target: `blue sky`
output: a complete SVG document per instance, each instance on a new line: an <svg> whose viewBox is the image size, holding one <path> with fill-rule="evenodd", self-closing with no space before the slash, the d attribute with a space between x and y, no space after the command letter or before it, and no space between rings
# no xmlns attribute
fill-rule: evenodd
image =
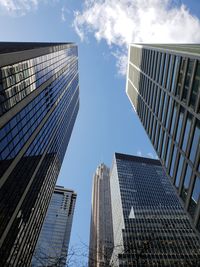
<svg viewBox="0 0 200 267"><path fill-rule="evenodd" d="M98 164L102 162L111 167L114 151L155 158L156 155L138 119L131 106L125 93L125 71L127 56L127 47L129 42L200 42L200 22L198 17L200 13L200 0L185 1L149 0L108 0L85 1L77 0L15 0L0 0L0 9L1 41L34 41L63 42L72 41L77 43L79 51L80 99L80 109L59 177L58 184L75 190L78 194L71 237L71 245L88 244L89 234L91 203L92 177Z"/></svg>

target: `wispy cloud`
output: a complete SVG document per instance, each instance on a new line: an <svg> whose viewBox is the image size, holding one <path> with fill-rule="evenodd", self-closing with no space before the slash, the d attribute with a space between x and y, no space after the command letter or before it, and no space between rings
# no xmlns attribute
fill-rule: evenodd
<svg viewBox="0 0 200 267"><path fill-rule="evenodd" d="M0 8L5 11L6 11L11 15L24 15L28 12L32 10L37 8L39 4L39 2L41 2L44 0L0 0Z"/></svg>
<svg viewBox="0 0 200 267"><path fill-rule="evenodd" d="M142 156L142 153L139 149L137 152L137 156Z"/></svg>
<svg viewBox="0 0 200 267"><path fill-rule="evenodd" d="M27 13L38 9L40 4L44 3L45 4L52 5L56 4L60 2L60 0L0 0L0 10L4 12L8 15L13 16L22 16L27 14Z"/></svg>
<svg viewBox="0 0 200 267"><path fill-rule="evenodd" d="M128 44L132 42L161 43L191 43L200 42L200 22L198 18L191 14L185 5L181 4L175 4L176 2L172 0L94 0L85 0L83 10L75 12L74 15L75 15L73 24L77 33L83 42L89 33L92 33L98 41L104 39L113 51L114 56L117 58L117 66L120 73L125 74L126 70L127 52Z"/></svg>
<svg viewBox="0 0 200 267"><path fill-rule="evenodd" d="M63 6L61 10L61 20L65 22L67 18L66 16L70 14L71 12L67 7ZM56 0L58 1L60 0Z"/></svg>
<svg viewBox="0 0 200 267"><path fill-rule="evenodd" d="M62 21L66 21L65 12L65 7L62 7L61 12L61 19Z"/></svg>

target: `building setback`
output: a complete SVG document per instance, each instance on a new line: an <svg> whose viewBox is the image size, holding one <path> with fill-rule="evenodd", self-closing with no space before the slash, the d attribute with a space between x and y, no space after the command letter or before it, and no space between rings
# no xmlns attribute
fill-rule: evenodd
<svg viewBox="0 0 200 267"><path fill-rule="evenodd" d="M63 188L65 187L56 186L50 202L44 222L37 242L31 266L34 267L41 267L45 266L52 267L50 266L64 267L66 263L67 254L69 245L71 229L76 199L77 195L74 191Z"/></svg>
<svg viewBox="0 0 200 267"><path fill-rule="evenodd" d="M200 266L200 242L195 232L192 228L187 214L184 210L174 189L164 171L159 161L151 159L115 153L111 174L110 182L113 226L114 242L114 248L110 266L118 267L139 266L193 266Z"/></svg>
<svg viewBox="0 0 200 267"><path fill-rule="evenodd" d="M90 227L90 234L89 257L89 267L105 267L109 266L110 258L112 253L113 245L113 239L112 218L111 207L110 186L110 182L109 169L105 164L100 164L97 168L96 172L93 178L92 204L91 220Z"/></svg>
<svg viewBox="0 0 200 267"><path fill-rule="evenodd" d="M54 188L75 121L79 107L78 57L77 46L71 43L0 43L0 168L0 257L2 266L13 266L26 267L30 265L32 256L37 240Z"/></svg>
<svg viewBox="0 0 200 267"><path fill-rule="evenodd" d="M126 91L129 98L145 129L155 149L168 176L172 181L188 212L196 229L200 232L200 45L141 45L131 44L129 50L129 56Z"/></svg>

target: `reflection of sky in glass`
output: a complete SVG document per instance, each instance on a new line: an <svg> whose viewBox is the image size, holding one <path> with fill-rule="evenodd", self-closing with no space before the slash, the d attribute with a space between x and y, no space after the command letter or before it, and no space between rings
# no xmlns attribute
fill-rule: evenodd
<svg viewBox="0 0 200 267"><path fill-rule="evenodd" d="M172 84L172 90L174 93L176 86L175 88L176 73L178 69L177 66L178 68L178 63L180 62L180 58L181 57L177 56L176 57L173 73Z"/></svg>
<svg viewBox="0 0 200 267"><path fill-rule="evenodd" d="M176 141L179 142L179 139L182 126L183 116L183 110L181 110L179 116L178 124L176 136Z"/></svg>
<svg viewBox="0 0 200 267"><path fill-rule="evenodd" d="M182 149L185 151L186 151L187 142L188 142L189 133L191 125L191 117L189 116L187 116L187 123L186 124L184 136L182 145Z"/></svg>
<svg viewBox="0 0 200 267"><path fill-rule="evenodd" d="M177 104L175 103L173 111L173 115L172 119L171 126L170 134L172 134L175 127L174 128L175 124L175 120L177 111Z"/></svg>
<svg viewBox="0 0 200 267"><path fill-rule="evenodd" d="M162 82L162 86L164 86L165 77L166 73L167 65L168 57L168 53L165 58L164 66L164 70Z"/></svg>
<svg viewBox="0 0 200 267"><path fill-rule="evenodd" d="M172 64L172 56L170 56L169 65L168 73L167 80L167 89L170 90L169 85L171 76Z"/></svg>
<svg viewBox="0 0 200 267"><path fill-rule="evenodd" d="M195 157L198 146L199 139L200 133L200 128L198 124L197 123L197 127L196 125L194 135L191 148L190 153L190 159L193 163L195 158Z"/></svg>
<svg viewBox="0 0 200 267"><path fill-rule="evenodd" d="M187 189L188 189L191 175L192 171L191 167L188 165L187 164L187 169L184 181L184 188Z"/></svg>
<svg viewBox="0 0 200 267"><path fill-rule="evenodd" d="M179 162L178 169L176 177L176 187L180 186L179 185L180 177L182 169L184 157L181 155Z"/></svg>
<svg viewBox="0 0 200 267"><path fill-rule="evenodd" d="M171 164L170 175L173 176L174 169L175 159L176 161L177 148L178 147L174 146L172 160Z"/></svg>
<svg viewBox="0 0 200 267"><path fill-rule="evenodd" d="M193 192L192 197L193 199L197 204L198 200L200 193L200 178L198 177L197 176L193 190Z"/></svg>

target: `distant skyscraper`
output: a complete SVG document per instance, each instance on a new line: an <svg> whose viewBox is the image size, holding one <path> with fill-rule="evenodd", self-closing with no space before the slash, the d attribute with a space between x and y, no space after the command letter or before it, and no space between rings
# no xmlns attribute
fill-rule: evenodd
<svg viewBox="0 0 200 267"><path fill-rule="evenodd" d="M189 213L196 228L200 233L200 45L136 45L132 44L130 47L126 90L129 98L143 125L155 149L168 176L172 181L182 199L186 209Z"/></svg>
<svg viewBox="0 0 200 267"><path fill-rule="evenodd" d="M51 267L64 267L66 263L67 252L68 250L72 223L75 204L76 198L76 194L71 190L66 189L57 185L52 196L44 222L37 243L32 261L32 267L42 267L46 266Z"/></svg>
<svg viewBox="0 0 200 267"><path fill-rule="evenodd" d="M151 266L199 266L200 262L200 241L190 224L189 218L181 205L174 189L166 175L159 161L151 159L115 153L112 171L110 181L113 225L114 245L114 249L111 262L111 266L119 267L127 266L131 267L136 266L146 267Z"/></svg>
<svg viewBox="0 0 200 267"><path fill-rule="evenodd" d="M0 112L1 116L0 123L0 239L0 258L2 266L13 266L26 267L30 265L33 252L54 188L75 121L79 107L78 57L76 45L68 43L0 43Z"/></svg>
<svg viewBox="0 0 200 267"><path fill-rule="evenodd" d="M113 243L112 215L111 210L110 186L110 182L109 169L104 164L100 164L97 169L93 179L92 204L92 209L90 231L90 235L89 258L89 267L103 267L109 266L110 258L112 253Z"/></svg>

